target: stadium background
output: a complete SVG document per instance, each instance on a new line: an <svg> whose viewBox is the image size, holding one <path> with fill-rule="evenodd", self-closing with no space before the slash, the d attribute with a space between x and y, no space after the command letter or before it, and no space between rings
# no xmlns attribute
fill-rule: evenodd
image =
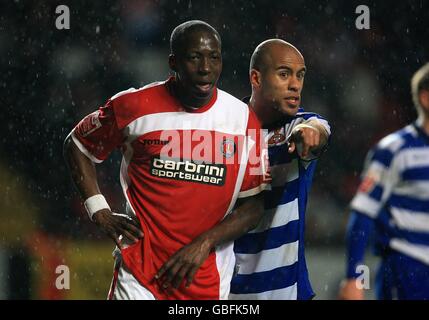
<svg viewBox="0 0 429 320"><path fill-rule="evenodd" d="M409 87L409 80L415 70L429 59L429 25L427 17L428 1L372 2L321 1L317 3L302 1L240 1L236 0L204 1L177 0L142 1L132 0L92 2L86 1L15 1L1 1L0 8L0 121L0 299L105 299L111 278L113 245L89 221L69 177L62 155L63 140L76 122L118 91L165 79L169 73L167 64L169 35L175 26L188 19L202 19L213 25L222 35L224 66L219 87L241 98L250 93L247 76L250 56L256 45L267 38L280 37L296 45L305 56L308 70L303 95L303 106L328 118L332 126L333 135L329 152L320 160L310 199L306 229L307 253L311 279L318 299L334 299L339 280L344 276L344 236L348 215L348 203L356 189L365 153L380 137L402 126L415 118ZM116 153L99 167L100 187L116 211L123 210L118 174L120 155ZM355 7L360 4L368 5L371 13L370 30L357 30L355 26ZM55 8L63 4L70 6L71 30L56 30L55 25ZM67 265L70 270L70 290L58 290L55 286L57 265ZM372 257L369 261L372 272L376 260Z"/></svg>

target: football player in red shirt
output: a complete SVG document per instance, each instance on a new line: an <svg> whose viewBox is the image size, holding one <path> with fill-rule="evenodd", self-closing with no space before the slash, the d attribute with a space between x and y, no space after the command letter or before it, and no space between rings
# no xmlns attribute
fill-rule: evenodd
<svg viewBox="0 0 429 320"><path fill-rule="evenodd" d="M221 43L219 33L212 27L203 21L189 21L177 26L171 35L169 65L176 75L163 82L155 83L136 90L132 89L117 94L95 112L84 118L66 138L64 152L74 181L83 199L90 218L117 243L115 270L109 297L115 299L227 299L235 261L232 241L255 227L263 213L262 191L265 187L264 149L260 137L260 125L254 113L242 102L216 87L222 68ZM121 183L127 203L126 214L113 213L99 189L94 164L103 161L117 147L124 153L121 168Z"/></svg>

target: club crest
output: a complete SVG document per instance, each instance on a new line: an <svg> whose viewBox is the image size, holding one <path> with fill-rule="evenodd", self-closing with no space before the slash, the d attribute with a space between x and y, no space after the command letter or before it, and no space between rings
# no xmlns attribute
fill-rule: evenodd
<svg viewBox="0 0 429 320"><path fill-rule="evenodd" d="M272 136L270 137L268 141L268 145L271 146L279 144L285 141L286 140L286 136L284 134L284 128L279 128L274 131Z"/></svg>
<svg viewBox="0 0 429 320"><path fill-rule="evenodd" d="M233 156L235 152L236 148L234 141L230 139L224 139L221 145L221 151L225 158L229 158Z"/></svg>

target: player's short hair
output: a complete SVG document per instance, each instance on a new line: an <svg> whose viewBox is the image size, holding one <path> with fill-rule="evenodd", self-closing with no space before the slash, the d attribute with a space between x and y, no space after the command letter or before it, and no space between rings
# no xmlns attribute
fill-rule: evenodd
<svg viewBox="0 0 429 320"><path fill-rule="evenodd" d="M263 42L256 47L251 57L249 71L253 69L260 71L265 64L264 61L267 49Z"/></svg>
<svg viewBox="0 0 429 320"><path fill-rule="evenodd" d="M419 96L420 92L423 90L428 90L429 92L429 63L426 63L426 64L416 71L411 80L411 91L413 102L420 116L422 112L422 107L420 103Z"/></svg>
<svg viewBox="0 0 429 320"><path fill-rule="evenodd" d="M251 57L249 69L249 73L253 69L260 71L263 71L264 67L266 67L270 46L274 44L282 45L294 50L304 59L300 52L295 46L288 42L282 39L274 38L273 39L269 39L262 42L256 47Z"/></svg>
<svg viewBox="0 0 429 320"><path fill-rule="evenodd" d="M221 45L221 38L217 30L207 23L203 21L199 20L190 20L179 25L172 31L170 39L170 48L171 54L177 54L183 47L183 42L190 33L198 31L206 31L214 34L217 38Z"/></svg>

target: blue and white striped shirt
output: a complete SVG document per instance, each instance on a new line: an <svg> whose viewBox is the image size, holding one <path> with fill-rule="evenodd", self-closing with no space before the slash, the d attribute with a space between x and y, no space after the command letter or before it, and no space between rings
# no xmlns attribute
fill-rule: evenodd
<svg viewBox="0 0 429 320"><path fill-rule="evenodd" d="M392 249L404 254L429 265L429 136L421 129L420 125L416 122L384 138L372 149L368 155L361 185L351 204L352 209L375 220L376 234L376 250L380 251Z"/></svg>
<svg viewBox="0 0 429 320"><path fill-rule="evenodd" d="M288 154L288 144L286 139L292 131L295 126L307 120L318 119L330 134L330 128L326 120L314 113L304 112L301 108L296 116L290 118L279 128L268 133L266 140L270 142L275 134L284 138L276 143L270 143L268 148L272 179L271 190L266 192L265 199L265 214L257 228L235 241L234 248L236 255L236 272L231 283L230 299L311 299L314 295L308 277L304 253L304 240L305 212L308 194L316 164L315 160L310 162L300 160L296 153Z"/></svg>

